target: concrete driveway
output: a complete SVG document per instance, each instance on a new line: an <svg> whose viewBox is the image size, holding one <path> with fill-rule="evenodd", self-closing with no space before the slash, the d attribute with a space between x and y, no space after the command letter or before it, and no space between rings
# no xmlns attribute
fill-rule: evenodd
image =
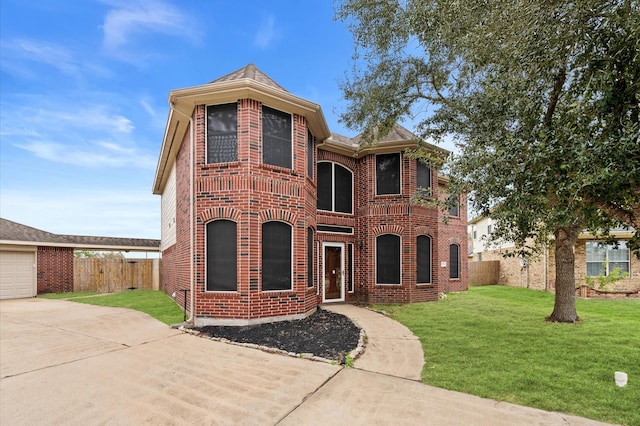
<svg viewBox="0 0 640 426"><path fill-rule="evenodd" d="M601 424L586 419L517 406L426 386L416 381L362 368L346 369L324 363L267 353L257 350L212 341L176 331L142 313L125 309L100 307L69 302L40 299L0 301L0 423L14 425L53 424L112 425L227 424L232 425L375 424L520 425L594 425ZM372 327L384 327L379 318L372 322ZM371 347L392 347L389 343L377 345Z"/></svg>

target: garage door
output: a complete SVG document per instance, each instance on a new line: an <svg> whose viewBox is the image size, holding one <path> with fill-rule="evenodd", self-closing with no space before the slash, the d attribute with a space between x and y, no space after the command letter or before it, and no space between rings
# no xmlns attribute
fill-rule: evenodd
<svg viewBox="0 0 640 426"><path fill-rule="evenodd" d="M36 295L35 262L35 253L31 252L8 252L0 251L0 299L8 299L32 297Z"/></svg>

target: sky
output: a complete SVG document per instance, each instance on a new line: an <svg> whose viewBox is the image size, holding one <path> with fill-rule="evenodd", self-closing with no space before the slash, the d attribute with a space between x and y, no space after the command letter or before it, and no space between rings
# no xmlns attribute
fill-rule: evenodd
<svg viewBox="0 0 640 426"><path fill-rule="evenodd" d="M152 194L152 186L169 108L167 101L170 90L201 85L252 63L293 94L321 105L331 132L353 137L358 133L340 125L339 116L345 107L339 85L352 65L353 41L346 24L335 20L333 0L55 0L1 0L0 5L0 217L58 234L160 239L160 196Z"/></svg>

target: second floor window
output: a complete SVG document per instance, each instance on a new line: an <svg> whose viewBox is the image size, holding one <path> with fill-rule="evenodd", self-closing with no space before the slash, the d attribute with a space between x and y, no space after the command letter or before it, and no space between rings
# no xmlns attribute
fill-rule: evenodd
<svg viewBox="0 0 640 426"><path fill-rule="evenodd" d="M400 153L393 153L391 154L382 154L376 155L376 195L400 194Z"/></svg>
<svg viewBox="0 0 640 426"><path fill-rule="evenodd" d="M207 115L207 163L217 163L234 162L238 160L237 155L237 103L229 103L231 104L213 105L207 106L206 117Z"/></svg>
<svg viewBox="0 0 640 426"><path fill-rule="evenodd" d="M459 217L459 202L458 198L454 197L450 197L449 202L451 202L452 203L448 210L449 216L455 217Z"/></svg>
<svg viewBox="0 0 640 426"><path fill-rule="evenodd" d="M263 163L290 169L292 168L292 119L291 115L265 106L262 107L262 135Z"/></svg>
<svg viewBox="0 0 640 426"><path fill-rule="evenodd" d="M417 188L420 194L425 197L432 197L432 179L431 170L430 166L425 164L420 161L417 161Z"/></svg>
<svg viewBox="0 0 640 426"><path fill-rule="evenodd" d="M353 175L350 170L338 164L330 162L321 162L317 164L318 174L318 187L317 208L320 210L351 214L353 211Z"/></svg>

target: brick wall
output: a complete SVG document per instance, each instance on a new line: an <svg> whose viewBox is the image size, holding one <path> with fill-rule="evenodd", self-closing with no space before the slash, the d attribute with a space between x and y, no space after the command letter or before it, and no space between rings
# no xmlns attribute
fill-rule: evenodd
<svg viewBox="0 0 640 426"><path fill-rule="evenodd" d="M49 293L68 292L73 292L74 262L74 253L73 248L63 247L38 247L37 256L37 294Z"/></svg>
<svg viewBox="0 0 640 426"><path fill-rule="evenodd" d="M468 254L467 213L466 198L461 196L459 202L459 209L458 216L450 216L439 208L438 213L438 231L439 235L438 246L439 258L440 262L436 265L439 277L439 292L451 292L464 291L468 289ZM459 246L459 257L460 271L459 278L450 278L450 245L455 244ZM446 186L446 182L440 180L438 186L438 192L437 196L444 200L447 196ZM446 221L444 215L447 215Z"/></svg>

